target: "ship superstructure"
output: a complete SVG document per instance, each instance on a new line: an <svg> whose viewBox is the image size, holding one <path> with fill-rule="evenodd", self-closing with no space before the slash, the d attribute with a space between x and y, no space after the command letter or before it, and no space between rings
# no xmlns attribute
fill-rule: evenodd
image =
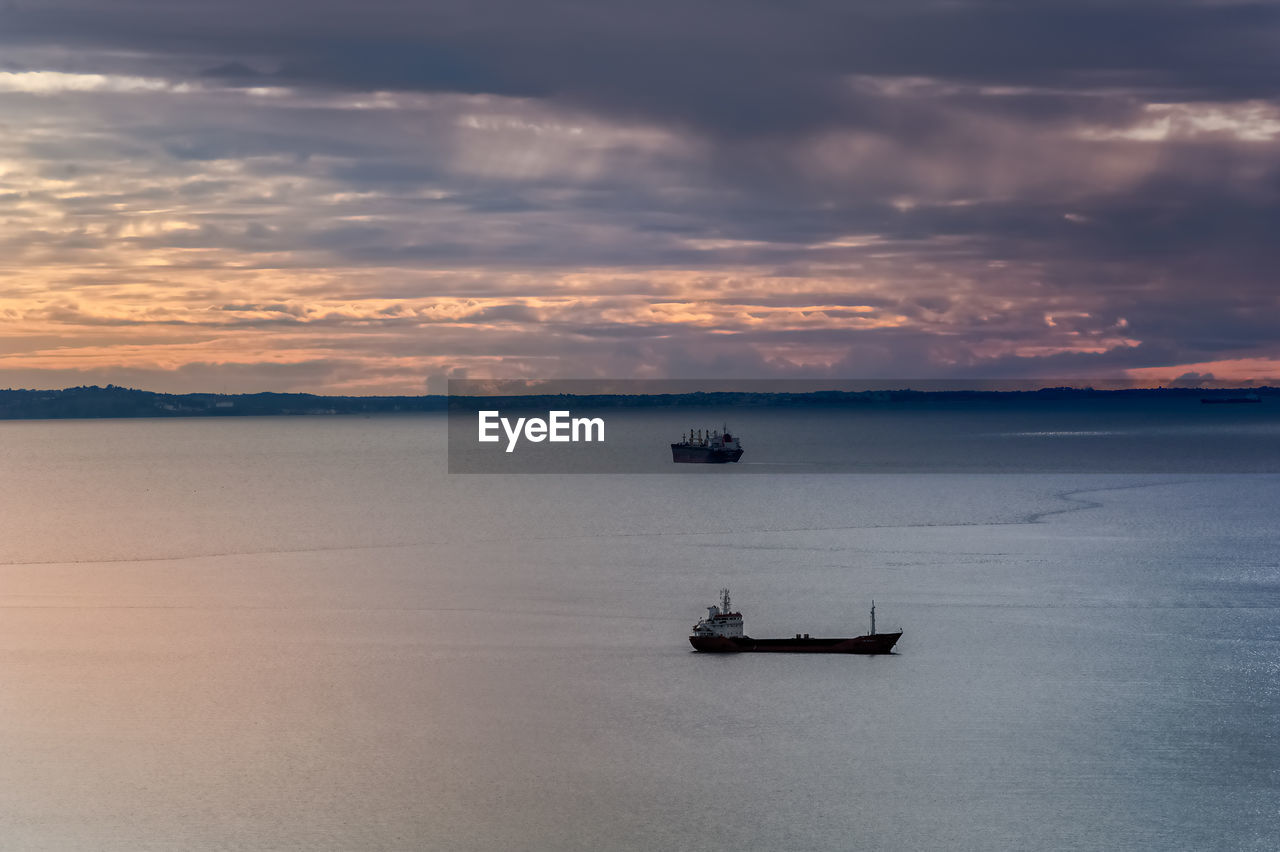
<svg viewBox="0 0 1280 852"><path fill-rule="evenodd" d="M743 614L731 610L729 589L721 589L721 606L709 606L707 617L699 621L693 628L693 635L704 637L743 637Z"/></svg>

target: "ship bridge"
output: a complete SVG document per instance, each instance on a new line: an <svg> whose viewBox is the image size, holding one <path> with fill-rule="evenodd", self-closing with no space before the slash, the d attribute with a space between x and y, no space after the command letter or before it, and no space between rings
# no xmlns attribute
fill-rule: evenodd
<svg viewBox="0 0 1280 852"><path fill-rule="evenodd" d="M699 636L743 637L743 617L741 613L731 611L729 589L721 589L721 606L708 606L708 616L693 626L693 635Z"/></svg>

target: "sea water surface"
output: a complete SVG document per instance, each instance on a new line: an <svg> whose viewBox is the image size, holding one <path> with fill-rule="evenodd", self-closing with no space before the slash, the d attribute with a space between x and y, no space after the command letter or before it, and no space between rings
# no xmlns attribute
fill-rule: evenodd
<svg viewBox="0 0 1280 852"><path fill-rule="evenodd" d="M1280 840L1280 476L1239 474L740 474L449 476L441 417L0 422L0 848L7 850L459 850L1272 849ZM863 633L872 597L881 629L904 628L895 655L876 657L693 654L685 636L725 585L754 636ZM1125 452L1169 452L1157 435ZM1229 455L1232 433L1198 436Z"/></svg>

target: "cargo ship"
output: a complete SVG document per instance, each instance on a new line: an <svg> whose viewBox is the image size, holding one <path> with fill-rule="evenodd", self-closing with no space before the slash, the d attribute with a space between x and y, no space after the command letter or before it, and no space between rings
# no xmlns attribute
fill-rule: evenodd
<svg viewBox="0 0 1280 852"><path fill-rule="evenodd" d="M673 463L722 463L737 462L743 453L740 441L736 436L729 434L726 424L724 431L694 430L683 436L681 442L671 444Z"/></svg>
<svg viewBox="0 0 1280 852"><path fill-rule="evenodd" d="M718 653L756 652L803 653L889 654L903 632L876 634L875 621L875 605L872 601L870 632L866 635L848 638L819 638L797 633L794 638L776 639L755 639L744 634L742 613L731 610L729 589L722 589L720 606L708 606L708 615L693 626L689 641L696 651Z"/></svg>

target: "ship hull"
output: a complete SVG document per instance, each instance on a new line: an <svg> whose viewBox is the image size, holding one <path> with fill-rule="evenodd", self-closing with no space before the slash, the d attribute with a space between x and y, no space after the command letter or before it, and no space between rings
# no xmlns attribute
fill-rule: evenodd
<svg viewBox="0 0 1280 852"><path fill-rule="evenodd" d="M684 446L680 444L671 444L673 463L726 463L737 462L741 457L744 451L740 448L730 450L717 448Z"/></svg>
<svg viewBox="0 0 1280 852"><path fill-rule="evenodd" d="M873 634L850 638L804 638L782 639L754 639L750 637L700 636L690 636L689 641L696 651L711 653L742 653L746 652L789 653L863 654L870 655L890 653L902 634L898 632L886 634Z"/></svg>

